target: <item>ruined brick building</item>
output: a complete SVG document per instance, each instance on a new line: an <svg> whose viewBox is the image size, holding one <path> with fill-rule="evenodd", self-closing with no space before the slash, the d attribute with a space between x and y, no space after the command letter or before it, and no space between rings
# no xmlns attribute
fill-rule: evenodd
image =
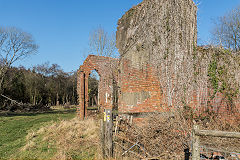
<svg viewBox="0 0 240 160"><path fill-rule="evenodd" d="M143 2L127 11L118 22L118 27L116 35L117 41L117 45L120 55L120 59L90 55L85 61L78 71L79 114L82 118L86 115L86 111L88 99L88 77L92 69L95 70L100 74L99 93L100 105L104 108L113 107L117 107L119 113L139 115L139 113L160 112L167 111L175 107L179 107L188 106L198 110L207 110L211 105L211 109L218 112L226 110L229 105L233 105L239 108L239 94L234 95L231 104L225 101L227 92L225 96L226 89L222 93L219 88L226 81L230 84L229 80L219 81L218 89L211 86L213 80L208 76L216 53L221 51L210 49L205 49L201 47L197 47L197 8L192 0L144 0ZM239 87L240 76L236 68L231 80ZM229 85L229 91L233 88L235 86ZM232 62L237 61L234 58ZM232 69L230 67L225 69Z"/></svg>
<svg viewBox="0 0 240 160"><path fill-rule="evenodd" d="M82 65L81 65L79 71L78 69L77 85L77 89L79 100L79 105L78 112L82 118L86 116L87 116L87 110L89 98L88 97L88 79L90 74L92 70L96 70L100 77L99 86L98 85L99 105L103 108L112 108L114 99L113 96L114 90L116 87L117 75L115 71L117 68L118 62L119 60L114 58L108 57L89 55Z"/></svg>

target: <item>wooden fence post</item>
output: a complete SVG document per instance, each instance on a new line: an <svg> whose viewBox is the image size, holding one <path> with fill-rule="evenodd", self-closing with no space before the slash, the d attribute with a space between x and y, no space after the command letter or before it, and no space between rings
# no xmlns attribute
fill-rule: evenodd
<svg viewBox="0 0 240 160"><path fill-rule="evenodd" d="M101 140L102 154L102 158L105 159L105 131L104 122L102 118L100 121L100 132L101 136L100 134L101 138L100 136Z"/></svg>
<svg viewBox="0 0 240 160"><path fill-rule="evenodd" d="M107 117L104 118L105 122L105 143L107 151L108 158L109 157L113 157L113 132L112 128L113 130L113 125L112 110L110 109L105 109L105 114L103 114Z"/></svg>
<svg viewBox="0 0 240 160"><path fill-rule="evenodd" d="M192 160L200 160L200 156L199 145L199 137L200 136L196 135L196 131L200 129L199 128L197 125L193 125L192 136L192 146L193 144L192 151Z"/></svg>

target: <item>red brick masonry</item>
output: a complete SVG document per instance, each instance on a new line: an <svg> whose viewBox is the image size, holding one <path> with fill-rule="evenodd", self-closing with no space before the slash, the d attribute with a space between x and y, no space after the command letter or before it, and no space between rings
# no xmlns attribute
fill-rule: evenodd
<svg viewBox="0 0 240 160"><path fill-rule="evenodd" d="M88 102L89 101L88 96L88 78L92 70L96 70L100 77L99 85L98 89L99 95L99 104L104 108L108 108L112 106L112 83L114 79L115 81L116 75L116 70L118 62L118 59L107 57L91 55L89 55L84 62L80 67L78 71L77 84L77 90L78 94L79 106L77 110L80 117L82 119L87 116L87 112Z"/></svg>

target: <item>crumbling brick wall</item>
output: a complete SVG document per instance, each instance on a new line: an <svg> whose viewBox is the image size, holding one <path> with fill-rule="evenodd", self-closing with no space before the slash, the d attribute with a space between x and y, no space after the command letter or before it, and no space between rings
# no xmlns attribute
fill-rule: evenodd
<svg viewBox="0 0 240 160"><path fill-rule="evenodd" d="M181 107L188 106L200 111L210 109L217 112L224 112L233 106L239 108L239 76L238 72L239 68L239 55L232 59L233 55L227 57L232 60L228 63L223 57L228 55L223 51L224 56L217 58L219 62L219 70L223 66L229 66L225 68L229 72L235 72L227 79L215 81L219 84L212 84L214 81L209 74L213 60L221 51L212 49L202 49L202 47L197 47L197 8L192 0L144 0L143 2L129 10L118 22L117 39L117 47L121 56L119 68L119 85L120 89L119 96L119 111L126 113L153 112L167 110L173 107ZM222 83L224 83L228 80L229 89L225 89L221 90ZM228 100L231 95L233 99ZM219 75L218 79L221 79L221 75ZM236 92L236 95L231 94Z"/></svg>
<svg viewBox="0 0 240 160"><path fill-rule="evenodd" d="M154 68L149 65L147 67L146 65L144 69L140 70L136 68L131 67L131 62L128 60L122 60L122 66L121 73L119 76L120 87L119 100L119 104L118 106L119 112L124 113L137 113L141 112L142 113L157 112L166 111L167 107L166 108L167 104L164 103L164 96L160 88L160 82L159 82L157 77L153 74L153 69Z"/></svg>
<svg viewBox="0 0 240 160"><path fill-rule="evenodd" d="M170 106L173 106L176 99L173 98L174 85L175 81L173 77L174 73L172 69L179 67L183 63L185 54L193 52L197 39L196 14L197 9L192 0L165 0L144 0L143 2L129 10L118 22L117 41L117 46L121 55L120 68L121 71L119 83L120 86L119 109L124 112L152 112L166 109ZM166 68L168 62L170 68ZM158 72L163 69L162 73Z"/></svg>
<svg viewBox="0 0 240 160"><path fill-rule="evenodd" d="M88 76L91 70L95 69L100 75L99 93L101 105L108 107L112 106L113 83L117 81L118 87L118 110L123 113L143 113L167 111L172 108L179 107L190 107L200 112L209 110L223 113L233 108L240 109L239 91L240 81L240 54L234 53L230 53L223 49L197 47L197 8L192 0L143 0L143 2L129 10L118 22L117 39L117 47L121 56L119 60L111 58L95 56L89 56L79 70L78 90L80 106L84 108L85 102L83 100L87 93L86 84L83 80ZM81 115L85 115L84 109L81 109Z"/></svg>
<svg viewBox="0 0 240 160"><path fill-rule="evenodd" d="M96 70L100 77L98 89L99 95L98 100L99 98L99 105L103 108L110 108L112 107L113 99L113 85L116 80L117 82L117 78L116 75L117 71L118 59L114 58L101 56L89 55L84 62L80 67L78 71L77 89L78 95L79 104L78 111L79 114L82 119L86 116L87 116L88 98L88 78L92 70Z"/></svg>

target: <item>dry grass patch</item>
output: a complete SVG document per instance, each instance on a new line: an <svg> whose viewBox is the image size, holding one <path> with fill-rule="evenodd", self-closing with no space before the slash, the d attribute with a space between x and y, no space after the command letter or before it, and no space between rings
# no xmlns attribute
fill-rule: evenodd
<svg viewBox="0 0 240 160"><path fill-rule="evenodd" d="M98 154L99 142L99 128L95 120L91 119L85 120L86 121L81 121L76 118L62 121L59 123L52 123L51 125L40 128L38 131L31 131L27 136L27 144L22 148L21 152L20 157L24 159L28 158L43 159L97 159Z"/></svg>

